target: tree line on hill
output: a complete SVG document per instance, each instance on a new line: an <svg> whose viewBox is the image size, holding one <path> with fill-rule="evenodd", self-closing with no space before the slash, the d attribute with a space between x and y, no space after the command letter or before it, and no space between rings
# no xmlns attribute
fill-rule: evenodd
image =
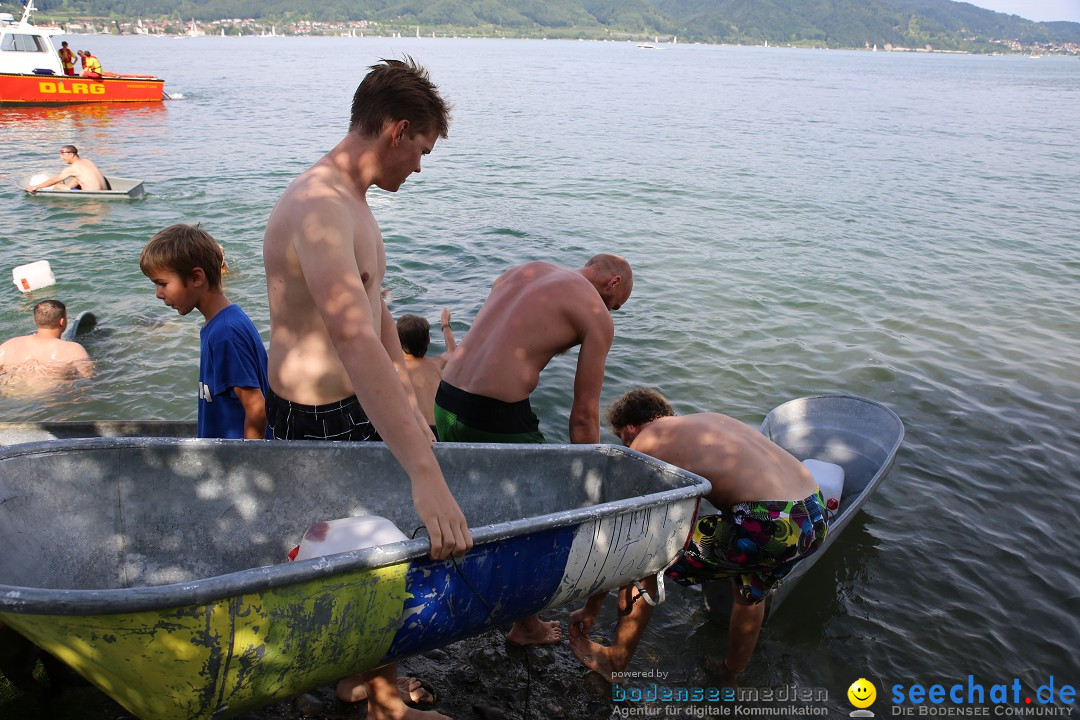
<svg viewBox="0 0 1080 720"><path fill-rule="evenodd" d="M548 31L554 36L678 36L680 41L783 45L788 44L827 47L863 47L869 44L920 48L929 45L936 49L989 50L993 41L1013 40L1025 44L1080 43L1080 23L1062 22L1039 23L950 0L36 0L41 13L51 16L89 16L132 19L173 17L201 21L246 18L283 23L302 20L330 22L368 21L399 27L422 25L427 28L498 29L528 35Z"/></svg>

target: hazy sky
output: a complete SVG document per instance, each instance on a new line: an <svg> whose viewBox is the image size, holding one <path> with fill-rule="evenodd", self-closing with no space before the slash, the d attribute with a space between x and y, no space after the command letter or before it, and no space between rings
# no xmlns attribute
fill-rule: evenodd
<svg viewBox="0 0 1080 720"><path fill-rule="evenodd" d="M996 11L1017 15L1031 20L1044 21L1064 20L1076 22L1080 22L1080 0L962 0L977 6Z"/></svg>

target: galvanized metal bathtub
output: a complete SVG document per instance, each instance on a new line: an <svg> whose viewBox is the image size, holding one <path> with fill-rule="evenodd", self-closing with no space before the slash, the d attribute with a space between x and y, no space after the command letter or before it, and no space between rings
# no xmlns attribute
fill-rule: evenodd
<svg viewBox="0 0 1080 720"><path fill-rule="evenodd" d="M425 537L289 564L285 557L313 522L363 514L386 516L410 537L419 523L410 504L407 478L382 444L97 438L18 444L0 448L0 619L68 664L139 717L157 719L223 717L484 631L492 618L503 623L644 577L665 567L683 547L708 481L637 453L612 446L436 445L437 458L473 529L476 548L454 561L431 562Z"/></svg>

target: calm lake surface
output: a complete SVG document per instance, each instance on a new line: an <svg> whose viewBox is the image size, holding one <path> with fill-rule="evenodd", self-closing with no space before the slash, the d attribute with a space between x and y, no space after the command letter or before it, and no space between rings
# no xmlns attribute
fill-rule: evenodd
<svg viewBox="0 0 1080 720"><path fill-rule="evenodd" d="M265 220L284 187L345 134L351 95L369 64L408 52L424 64L455 106L451 133L396 196L373 190L372 205L386 237L392 312L420 312L436 324L441 306L449 306L460 338L498 274L513 264L540 258L575 268L601 250L624 254L636 269L635 295L616 316L616 339L608 363L603 405L639 383L659 387L682 413L717 410L757 425L769 409L793 397L824 392L849 392L883 402L903 418L908 436L890 477L766 627L744 685L826 687L834 712L848 713L846 690L860 676L875 682L884 713L894 684L1021 683L1028 693L1049 681L1080 685L1080 523L1080 423L1080 63L1074 58L989 57L691 46L641 50L631 43L365 38L122 38L74 37L73 47L92 49L107 69L159 74L179 99L154 107L0 109L0 269L47 258L58 284L27 297L8 284L0 300L0 338L32 332L31 306L49 296L97 314L101 325L84 342L98 367L97 377L49 398L0 397L0 420L195 418L199 319L179 316L157 301L136 260L149 235L174 222L201 222L227 249L226 291L266 334L269 325L260 252ZM632 669L672 671L670 683L710 685L703 656L723 652L727 628L705 622L695 593L677 592L657 613ZM69 202L27 197L16 185L22 177L59 168L57 148L69 142L111 174L145 179L149 196L138 202ZM548 440L565 442L576 352L551 363L533 400Z"/></svg>

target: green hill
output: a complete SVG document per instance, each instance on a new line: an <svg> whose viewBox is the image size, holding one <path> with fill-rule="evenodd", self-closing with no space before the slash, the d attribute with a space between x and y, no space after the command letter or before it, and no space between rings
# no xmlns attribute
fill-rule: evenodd
<svg viewBox="0 0 1080 720"><path fill-rule="evenodd" d="M375 21L384 27L446 28L465 34L498 30L511 34L574 37L678 36L681 41L788 44L841 48L891 45L921 48L979 50L1002 49L992 43L1011 40L1026 44L1080 44L1080 22L1039 23L949 0L37 0L43 18L94 17L116 19L193 18L201 22L233 18L249 18L282 24L300 20L335 22Z"/></svg>

